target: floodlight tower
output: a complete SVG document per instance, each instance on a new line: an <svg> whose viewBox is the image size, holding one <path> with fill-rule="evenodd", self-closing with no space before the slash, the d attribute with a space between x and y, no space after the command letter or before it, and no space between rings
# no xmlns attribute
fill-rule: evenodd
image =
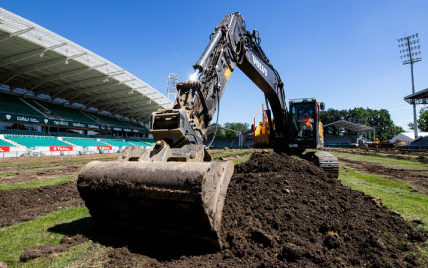
<svg viewBox="0 0 428 268"><path fill-rule="evenodd" d="M402 60L403 65L410 64L411 74L412 89L412 93L415 93L414 80L413 67L413 63L421 61L421 57L420 42L418 35L418 33L410 35L398 39L398 44L400 51L400 56ZM418 136L418 129L416 109L416 105L417 104L413 103L414 130L415 140Z"/></svg>
<svg viewBox="0 0 428 268"><path fill-rule="evenodd" d="M179 79L178 74L173 73L169 73L168 75L167 86L167 95L169 100L173 102L174 102L177 94L177 90L176 87Z"/></svg>

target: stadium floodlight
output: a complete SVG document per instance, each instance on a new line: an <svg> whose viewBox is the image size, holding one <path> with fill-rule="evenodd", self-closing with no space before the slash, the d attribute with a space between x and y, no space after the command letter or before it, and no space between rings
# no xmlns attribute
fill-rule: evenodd
<svg viewBox="0 0 428 268"><path fill-rule="evenodd" d="M408 35L402 38L397 39L398 41L398 45L400 49L400 57L402 60L403 65L410 64L411 73L412 91L413 95L415 93L414 80L413 68L413 64L422 60L421 53L420 42L418 33L410 35ZM413 103L413 115L415 140L418 136L418 129L416 109L416 105L417 104Z"/></svg>

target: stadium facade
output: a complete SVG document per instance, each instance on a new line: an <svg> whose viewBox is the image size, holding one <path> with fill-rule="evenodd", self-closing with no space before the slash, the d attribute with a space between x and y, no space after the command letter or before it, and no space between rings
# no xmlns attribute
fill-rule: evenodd
<svg viewBox="0 0 428 268"><path fill-rule="evenodd" d="M147 128L151 113L159 108L170 109L171 103L167 97L139 78L109 61L77 44L7 10L0 8L0 140L0 152L4 142L16 147L23 147L34 150L44 144L25 141L22 137L46 139L46 147L56 146L59 142L63 147L80 145L65 141L65 137L93 140L92 147L115 147L113 144L102 142L102 138L122 141L117 148L136 145L127 141L131 139L137 144L148 138Z"/></svg>

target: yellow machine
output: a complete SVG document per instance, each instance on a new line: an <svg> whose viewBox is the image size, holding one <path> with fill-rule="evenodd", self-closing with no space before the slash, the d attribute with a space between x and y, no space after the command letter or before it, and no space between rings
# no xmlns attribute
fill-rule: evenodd
<svg viewBox="0 0 428 268"><path fill-rule="evenodd" d="M269 145L269 141L270 131L269 123L267 117L266 110L264 109L263 102L261 106L262 114L262 121L258 123L258 125L255 124L258 111L256 114L254 118L254 127L255 125L254 132L254 146L255 148L266 147Z"/></svg>

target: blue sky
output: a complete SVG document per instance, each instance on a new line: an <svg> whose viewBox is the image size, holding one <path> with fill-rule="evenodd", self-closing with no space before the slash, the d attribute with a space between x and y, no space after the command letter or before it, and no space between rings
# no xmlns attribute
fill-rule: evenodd
<svg viewBox="0 0 428 268"><path fill-rule="evenodd" d="M262 47L285 82L286 98L315 97L325 102L327 108L346 109L357 107L384 108L389 110L395 123L406 128L408 122L412 121L412 107L404 102L403 97L411 93L409 65L402 66L396 39L410 33L419 32L422 45L422 61L415 64L415 78L416 90L428 88L428 61L424 58L428 50L428 21L426 17L428 1L365 1L361 0L337 1L175 1L77 1L29 1L19 0L0 1L0 6L51 30L91 50L133 73L160 91L166 94L166 80L169 72L179 73L180 80L186 80L193 70L191 66L196 62L208 42L208 37L220 20L228 13L238 11L243 14L248 30L258 29L262 40ZM264 98L262 92L237 68L231 79L221 102L220 122L252 122L255 113Z"/></svg>

